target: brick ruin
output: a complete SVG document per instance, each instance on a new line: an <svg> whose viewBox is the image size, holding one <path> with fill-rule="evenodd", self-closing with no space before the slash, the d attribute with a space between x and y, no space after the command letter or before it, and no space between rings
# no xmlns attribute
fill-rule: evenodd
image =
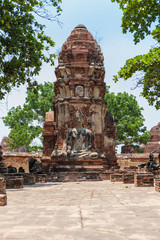
<svg viewBox="0 0 160 240"><path fill-rule="evenodd" d="M147 144L144 148L144 151L147 153L151 153L149 152L153 151L157 153L160 153L160 121L156 126L152 127L150 131L151 133L151 137Z"/></svg>
<svg viewBox="0 0 160 240"><path fill-rule="evenodd" d="M57 79L54 85L55 96L53 103L54 112L47 112L43 131L44 143L42 162L43 166L46 171L52 170L55 172L68 171L72 169L75 171L88 171L92 172L100 170L102 172L112 167L117 168L117 160L115 154L115 144L116 132L112 116L106 113L107 104L104 100L104 96L106 91L106 86L104 81L105 71L103 63L103 56L100 47L94 38L88 31L84 25L78 25L71 33L67 40L63 45L58 59L59 63L55 71Z"/></svg>

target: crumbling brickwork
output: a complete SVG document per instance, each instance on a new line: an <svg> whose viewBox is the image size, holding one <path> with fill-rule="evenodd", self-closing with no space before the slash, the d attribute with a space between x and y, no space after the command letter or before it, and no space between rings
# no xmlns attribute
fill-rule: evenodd
<svg viewBox="0 0 160 240"><path fill-rule="evenodd" d="M0 177L0 206L5 206L7 203L6 186L6 180L2 177Z"/></svg>
<svg viewBox="0 0 160 240"><path fill-rule="evenodd" d="M85 165L89 164L89 161L92 161L92 165L101 165L105 169L112 167L117 167L117 162L115 154L115 144L116 132L112 116L106 113L107 104L104 100L104 96L106 91L106 87L104 81L105 71L103 63L103 56L99 45L93 37L83 25L78 25L71 33L67 40L62 46L62 50L59 55L59 63L55 71L57 79L54 85L55 96L53 103L54 112L50 112L46 114L46 119L43 130L44 142L42 161L43 167L46 169L50 169L60 165L69 158L66 154L68 149L67 142L68 129L75 129L75 116L78 110L83 117L83 128L92 135L91 152L98 154L90 159L89 157L85 157ZM74 148L72 143L70 149ZM83 160L80 165L84 164Z"/></svg>
<svg viewBox="0 0 160 240"><path fill-rule="evenodd" d="M154 186L154 177L152 173L135 173L134 178L134 183L135 187L149 187Z"/></svg>
<svg viewBox="0 0 160 240"><path fill-rule="evenodd" d="M157 125L152 128L151 127L150 133L151 131L151 137L147 144L144 148L144 150L146 153L150 153L152 151L159 153L160 153L160 121Z"/></svg>

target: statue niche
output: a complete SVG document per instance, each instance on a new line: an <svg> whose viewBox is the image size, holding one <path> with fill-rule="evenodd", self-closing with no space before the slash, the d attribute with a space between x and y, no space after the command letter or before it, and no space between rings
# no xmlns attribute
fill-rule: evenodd
<svg viewBox="0 0 160 240"><path fill-rule="evenodd" d="M67 155L70 156L74 156L78 157L83 156L88 156L91 154L92 140L93 136L92 131L83 127L84 118L80 110L78 110L75 115L74 121L75 127L71 129L68 130L67 135Z"/></svg>

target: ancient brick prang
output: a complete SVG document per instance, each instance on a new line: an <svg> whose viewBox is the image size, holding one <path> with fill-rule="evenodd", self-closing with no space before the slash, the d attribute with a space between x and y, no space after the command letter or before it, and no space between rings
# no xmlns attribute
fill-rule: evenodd
<svg viewBox="0 0 160 240"><path fill-rule="evenodd" d="M90 164L102 166L105 168L116 167L117 163L115 155L115 142L116 134L115 127L113 123L113 119L111 115L106 115L106 109L107 105L104 100L104 96L106 91L106 86L104 82L105 71L103 63L103 56L100 47L94 38L88 31L84 25L78 25L71 33L67 40L62 46L62 50L59 55L59 64L55 71L57 79L54 85L55 96L53 103L54 112L47 113L43 131L44 143L42 163L45 168L51 168L56 166L60 166L60 161L64 166L64 159L69 165L72 161L72 166L79 159L79 165ZM77 155L74 154L78 151Z"/></svg>

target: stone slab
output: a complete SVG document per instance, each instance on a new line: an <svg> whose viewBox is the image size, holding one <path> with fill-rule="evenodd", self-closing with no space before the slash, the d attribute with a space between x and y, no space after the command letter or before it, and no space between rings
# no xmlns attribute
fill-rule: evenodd
<svg viewBox="0 0 160 240"><path fill-rule="evenodd" d="M131 184L127 186L120 182L113 183L109 181L96 182L78 182L56 183L47 183L43 184L39 183L16 190L12 189L7 191L8 204L0 209L0 239L5 240L40 240L90 240L159 240L160 232L159 228L160 216L160 193L155 191L154 187L146 188L138 188Z"/></svg>

